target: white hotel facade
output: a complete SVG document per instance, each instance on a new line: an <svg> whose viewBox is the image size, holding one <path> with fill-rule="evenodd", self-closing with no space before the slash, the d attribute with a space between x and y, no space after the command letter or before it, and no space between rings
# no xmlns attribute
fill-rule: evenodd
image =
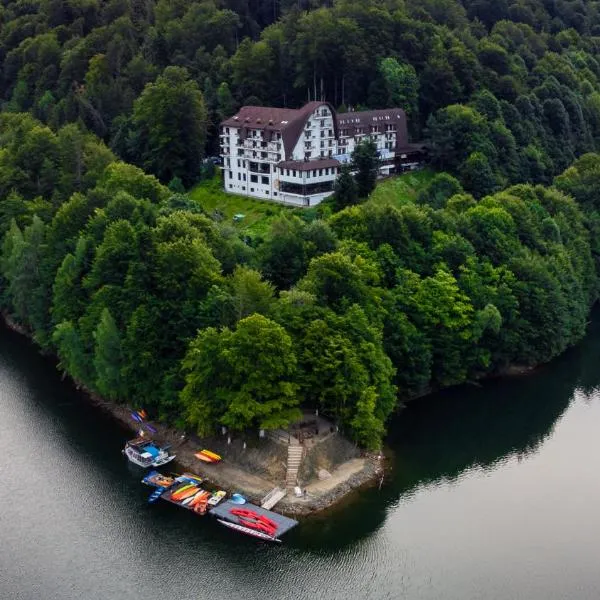
<svg viewBox="0 0 600 600"><path fill-rule="evenodd" d="M311 102L299 109L288 109L265 107L245 106L235 115L221 123L220 140L224 186L226 192L298 206L314 206L330 195L342 164L349 162L356 144L369 137L377 143L381 161L380 172L382 176L413 166L422 159L423 146L408 143L406 116L403 110L398 108L337 114L331 105L325 102Z"/></svg>

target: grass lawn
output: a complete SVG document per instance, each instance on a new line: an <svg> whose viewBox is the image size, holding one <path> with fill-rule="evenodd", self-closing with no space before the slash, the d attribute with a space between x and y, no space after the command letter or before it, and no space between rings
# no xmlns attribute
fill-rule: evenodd
<svg viewBox="0 0 600 600"><path fill-rule="evenodd" d="M289 207L275 203L227 193L223 190L220 176L216 175L213 179L202 182L196 186L189 192L189 196L195 201L199 203L208 214L212 214L217 210L222 216L223 222L231 224L243 234L253 238L265 236L273 219L285 211L294 212L300 216L308 216L306 209ZM378 204L391 204L398 206L414 201L420 190L424 188L431 180L435 173L431 170L425 169L392 177L378 183L369 200ZM234 221L234 215L245 215L242 219Z"/></svg>
<svg viewBox="0 0 600 600"><path fill-rule="evenodd" d="M202 182L196 186L189 192L189 196L200 204L209 215L218 210L223 216L223 222L231 224L241 232L252 237L263 237L268 230L270 221L282 212L294 210L288 207L274 203L226 193L222 188L221 177L217 176L211 180ZM234 215L245 215L238 221L234 221Z"/></svg>
<svg viewBox="0 0 600 600"><path fill-rule="evenodd" d="M370 197L370 201L379 204L392 204L396 206L401 206L409 202L414 202L419 192L428 185L435 174L431 169L424 169L418 171L408 172L401 175L392 177L383 181L379 182L376 188Z"/></svg>

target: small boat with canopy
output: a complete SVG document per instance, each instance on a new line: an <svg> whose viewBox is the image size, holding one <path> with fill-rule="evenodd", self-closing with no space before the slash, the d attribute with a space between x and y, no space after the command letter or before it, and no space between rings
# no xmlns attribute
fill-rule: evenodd
<svg viewBox="0 0 600 600"><path fill-rule="evenodd" d="M123 451L129 460L135 464L143 468L154 467L160 467L172 461L176 456L170 453L170 446L165 445L161 446L151 439L140 437L135 439L128 441Z"/></svg>

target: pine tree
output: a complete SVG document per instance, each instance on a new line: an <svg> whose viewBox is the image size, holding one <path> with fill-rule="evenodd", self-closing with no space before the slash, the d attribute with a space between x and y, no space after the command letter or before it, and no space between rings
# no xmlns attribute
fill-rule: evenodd
<svg viewBox="0 0 600 600"><path fill-rule="evenodd" d="M358 189L357 184L351 172L351 169L349 165L343 165L340 170L340 174L336 182L335 187L334 202L336 210L341 210L346 207L357 204L359 199L358 194Z"/></svg>
<svg viewBox="0 0 600 600"><path fill-rule="evenodd" d="M353 168L356 172L356 181L358 194L359 198L367 198L375 188L379 167L379 159L377 147L374 141L368 139L357 145L352 155L352 162Z"/></svg>

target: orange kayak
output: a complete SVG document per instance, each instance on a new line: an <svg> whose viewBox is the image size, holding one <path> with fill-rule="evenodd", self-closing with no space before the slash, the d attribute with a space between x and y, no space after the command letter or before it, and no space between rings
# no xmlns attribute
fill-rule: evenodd
<svg viewBox="0 0 600 600"><path fill-rule="evenodd" d="M175 500L180 499L187 497L186 493L190 491L198 491L197 486L189 484L191 485L184 486L176 490L171 494L171 498Z"/></svg>
<svg viewBox="0 0 600 600"><path fill-rule="evenodd" d="M192 487L175 496L172 496L172 499L179 501L181 501L194 495L200 490L196 487Z"/></svg>
<svg viewBox="0 0 600 600"><path fill-rule="evenodd" d="M196 495L196 496L189 504L190 507L194 507L199 504L203 502L208 500L209 493L205 491L201 491L201 492Z"/></svg>
<svg viewBox="0 0 600 600"><path fill-rule="evenodd" d="M209 463L213 463L221 461L221 456L218 455L207 450L203 450L194 454L194 456L200 460Z"/></svg>
<svg viewBox="0 0 600 600"><path fill-rule="evenodd" d="M212 463L216 462L215 460L205 455L200 452L194 454L195 457L200 460L207 463Z"/></svg>

